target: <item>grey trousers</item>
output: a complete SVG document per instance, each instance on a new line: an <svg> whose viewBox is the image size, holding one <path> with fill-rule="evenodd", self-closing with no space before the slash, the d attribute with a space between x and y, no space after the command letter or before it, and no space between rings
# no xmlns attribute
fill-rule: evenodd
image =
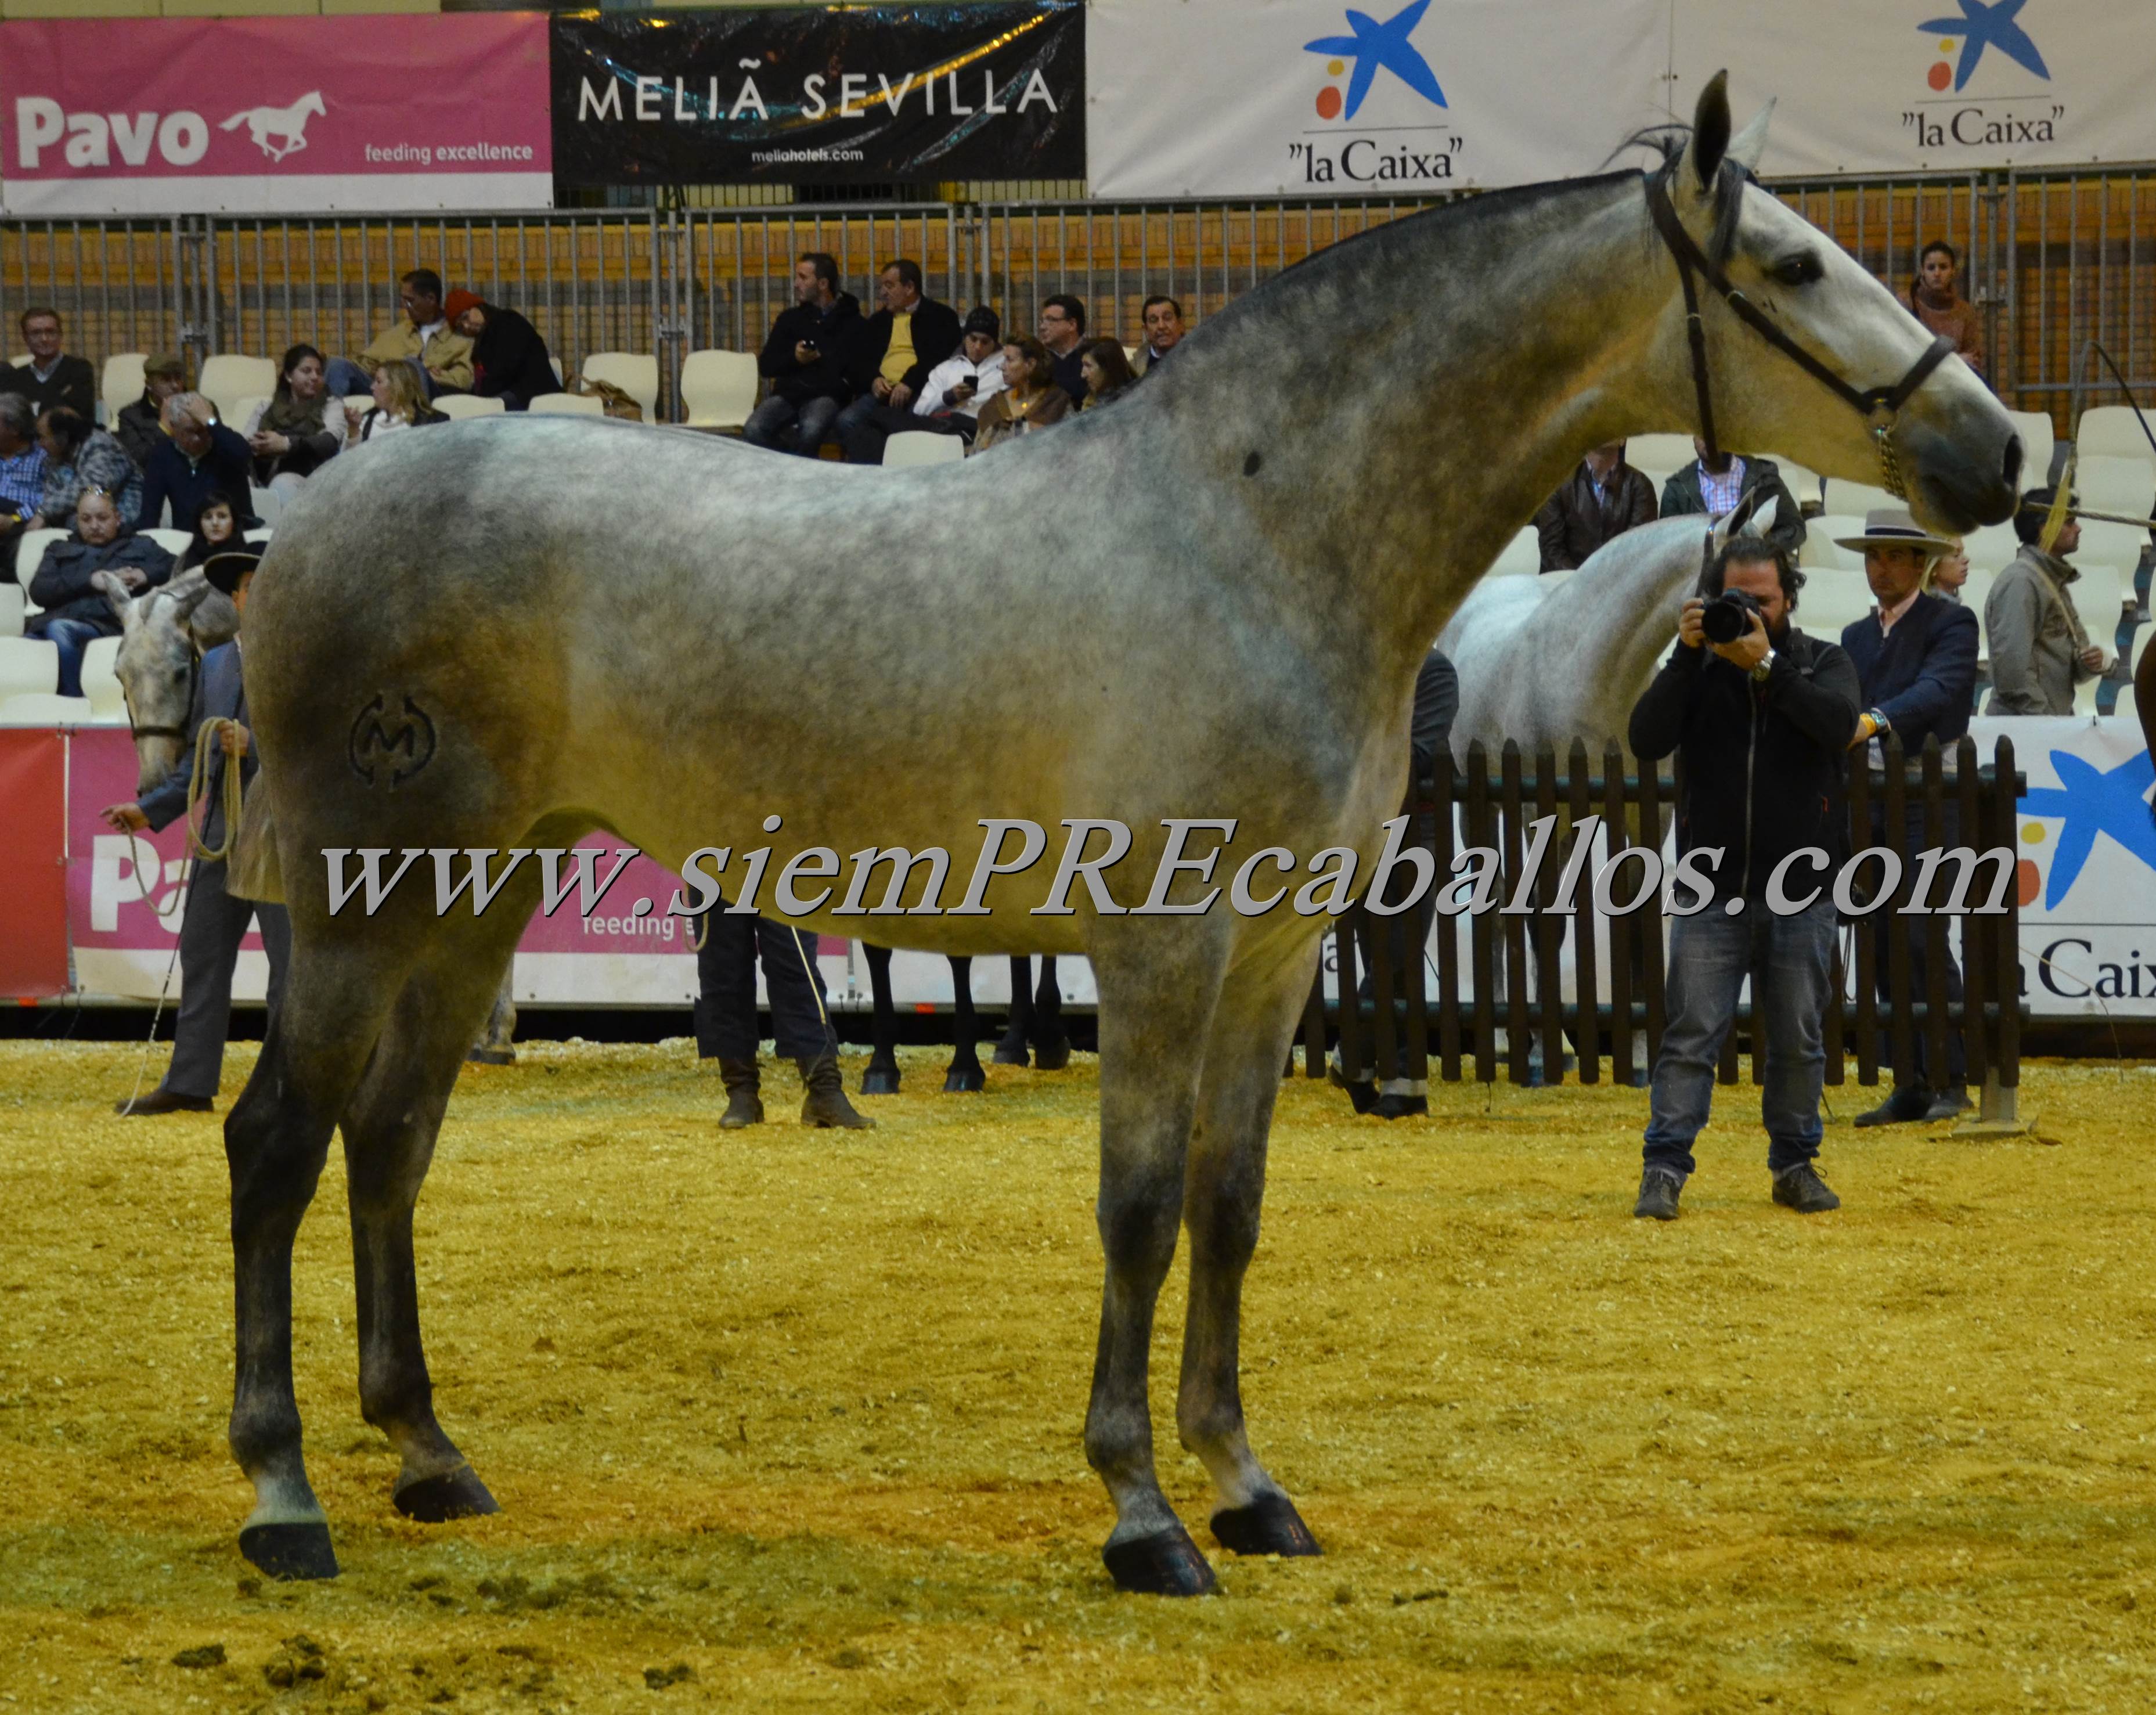
<svg viewBox="0 0 2156 1715"><path fill-rule="evenodd" d="M235 898L226 893L226 864L197 861L186 902L179 945L182 988L172 1060L159 1088L172 1094L211 1099L217 1095L229 1020L232 980L243 937L258 914L270 968L267 1001L273 1014L282 995L291 939L288 916L284 906Z"/></svg>

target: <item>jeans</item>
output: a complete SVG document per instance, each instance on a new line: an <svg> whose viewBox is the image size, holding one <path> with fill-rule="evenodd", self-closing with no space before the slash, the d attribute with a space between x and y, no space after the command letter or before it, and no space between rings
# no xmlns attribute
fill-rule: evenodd
<svg viewBox="0 0 2156 1715"><path fill-rule="evenodd" d="M1768 1168L1777 1173L1817 1158L1822 1131L1819 1112L1825 1065L1821 1033L1837 920L1831 900L1824 896L1800 914L1779 917L1758 902L1745 902L1733 917L1719 900L1697 915L1674 920L1666 989L1667 1019L1651 1081L1650 1115L1643 1151L1645 1164L1685 1176L1695 1170L1691 1144L1707 1122L1719 1055L1734 1017L1743 982L1753 973L1754 1014L1763 1021L1766 1050L1761 1116L1768 1137Z"/></svg>
<svg viewBox="0 0 2156 1715"><path fill-rule="evenodd" d="M829 438L832 422L840 413L838 401L819 397L797 403L773 395L756 406L744 426L743 437L748 444L816 459L824 441Z"/></svg>
<svg viewBox="0 0 2156 1715"><path fill-rule="evenodd" d="M42 621L42 636L56 645L58 655L58 692L64 696L82 696L81 672L84 654L90 641L116 634L93 620L51 619Z"/></svg>
<svg viewBox="0 0 2156 1715"><path fill-rule="evenodd" d="M877 400L872 393L865 393L854 399L838 413L833 432L844 450L847 463L880 464L885 444L895 426L903 426L904 415ZM890 419L894 417L901 420L895 425Z"/></svg>
<svg viewBox="0 0 2156 1715"><path fill-rule="evenodd" d="M285 906L234 897L226 890L226 863L197 860L186 901L180 937L181 994L171 1062L158 1089L167 1093L213 1099L218 1092L231 1010L231 986L243 938L251 922L258 923L270 968L266 998L269 1012L274 1015L280 1001L290 954L290 922Z"/></svg>

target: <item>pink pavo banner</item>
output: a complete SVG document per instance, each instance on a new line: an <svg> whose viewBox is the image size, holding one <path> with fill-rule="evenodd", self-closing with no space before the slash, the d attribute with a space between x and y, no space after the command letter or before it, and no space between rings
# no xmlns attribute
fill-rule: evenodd
<svg viewBox="0 0 2156 1715"><path fill-rule="evenodd" d="M257 213L546 207L552 201L547 30L544 14L495 13L244 18L25 19L0 23L0 204L15 214L76 215L232 212Z"/></svg>

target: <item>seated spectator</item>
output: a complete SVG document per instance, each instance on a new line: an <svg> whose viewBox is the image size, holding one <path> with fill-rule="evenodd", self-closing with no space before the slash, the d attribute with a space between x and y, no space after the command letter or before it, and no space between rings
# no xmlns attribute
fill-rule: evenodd
<svg viewBox="0 0 2156 1715"><path fill-rule="evenodd" d="M33 421L49 409L64 407L75 410L85 421L95 422L98 378L86 359L62 353L62 323L57 312L49 307L33 306L23 311L19 326L30 355L26 362L9 370L0 370L0 389L21 395L28 402Z"/></svg>
<svg viewBox="0 0 2156 1715"><path fill-rule="evenodd" d="M59 652L59 691L63 696L81 696L81 662L87 644L98 637L121 635L122 626L105 594L90 581L100 572L108 573L132 594L166 583L174 569L172 557L153 540L129 531L112 496L97 489L85 489L78 501L73 535L48 546L28 593L44 610L26 622L25 634L53 641Z"/></svg>
<svg viewBox="0 0 2156 1715"><path fill-rule="evenodd" d="M162 418L167 438L154 450L145 470L136 529L157 528L169 503L171 527L192 532L201 506L213 491L249 492L253 460L246 441L228 426L218 421L214 406L199 393L181 393L167 400Z"/></svg>
<svg viewBox="0 0 2156 1715"><path fill-rule="evenodd" d="M1081 377L1086 393L1079 408L1086 411L1111 401L1135 384L1137 377L1132 370L1118 341L1101 339L1089 342L1083 348L1081 359Z"/></svg>
<svg viewBox="0 0 2156 1715"><path fill-rule="evenodd" d="M1541 572L1575 569L1608 541L1656 517L1651 480L1625 463L1625 442L1616 441L1591 449L1571 478L1537 511L1532 521L1540 539Z"/></svg>
<svg viewBox="0 0 2156 1715"><path fill-rule="evenodd" d="M290 347L281 360L276 388L249 439L255 485L273 489L289 500L304 485L305 480L341 448L345 438L341 402L334 406L326 383L326 364L322 354L313 346L302 343Z"/></svg>
<svg viewBox="0 0 2156 1715"><path fill-rule="evenodd" d="M179 562L178 570L183 572L200 567L218 552L245 548L244 532L260 526L260 520L253 515L243 501L223 491L214 491L205 499L200 509L190 544Z"/></svg>
<svg viewBox="0 0 2156 1715"><path fill-rule="evenodd" d="M48 527L69 527L74 522L77 501L86 488L97 488L114 496L125 517L134 517L141 503L141 476L117 438L66 406L48 410L38 421L38 441L46 457L46 472L39 510Z"/></svg>
<svg viewBox="0 0 2156 1715"><path fill-rule="evenodd" d="M1001 391L1004 384L1000 355L1000 321L993 309L978 306L967 317L960 350L930 372L915 405L912 428L930 431L957 434L970 444L975 435L980 408Z"/></svg>
<svg viewBox="0 0 2156 1715"><path fill-rule="evenodd" d="M429 269L415 269L401 277L399 294L404 316L362 352L357 360L339 357L330 362L326 379L331 393L343 398L366 391L369 382L383 367L403 359L415 362L420 366L429 398L439 392L470 390L474 380L471 341L452 327L444 310L442 282L438 274Z"/></svg>
<svg viewBox="0 0 2156 1715"><path fill-rule="evenodd" d="M1074 410L1069 397L1055 382L1052 361L1043 343L1029 336L1016 335L1004 343L1001 359L1004 388L980 409L973 450L978 452L1062 420Z"/></svg>
<svg viewBox="0 0 2156 1715"><path fill-rule="evenodd" d="M361 416L347 405L348 444L357 445L402 429L440 424L450 419L429 406L422 372L415 362L400 362L383 365L375 375L371 389L375 403Z"/></svg>
<svg viewBox="0 0 2156 1715"><path fill-rule="evenodd" d="M1977 306L1960 296L1957 284L1958 257L1952 244L1936 239L1927 244L1921 254L1919 274L1910 282L1907 300L1912 312L1931 333L1953 338L1958 354L1981 375L1984 366L1981 315Z"/></svg>
<svg viewBox="0 0 2156 1715"><path fill-rule="evenodd" d="M1751 501L1754 508L1763 507L1769 496L1779 502L1774 524L1766 535L1769 545L1792 559L1802 550L1807 531L1799 506L1779 476L1778 465L1769 460L1723 452L1719 471L1707 468L1705 444L1695 436L1696 460L1667 480L1660 501L1661 517L1703 515L1719 520L1743 502Z"/></svg>
<svg viewBox="0 0 2156 1715"><path fill-rule="evenodd" d="M793 286L795 302L776 318L758 359L759 373L772 383L771 393L750 413L742 436L752 445L816 458L850 393L845 372L850 352L862 327L859 300L839 289L836 259L818 251L802 255L794 264Z"/></svg>
<svg viewBox="0 0 2156 1715"><path fill-rule="evenodd" d="M916 261L901 258L885 266L879 277L879 311L860 324L845 362L845 383L853 397L834 418L834 431L850 463L879 464L889 434L911 427L911 410L930 372L961 345L961 323L954 310L923 296L921 271Z"/></svg>
<svg viewBox="0 0 2156 1715"><path fill-rule="evenodd" d="M138 470L146 470L150 455L165 438L161 416L167 400L185 389L185 365L177 355L164 354L150 356L144 363L145 388L141 398L121 409L114 432Z"/></svg>
<svg viewBox="0 0 2156 1715"><path fill-rule="evenodd" d="M34 419L28 399L19 393L0 393L0 563L12 567L13 547L22 529L33 523L41 514L47 455L34 438Z"/></svg>
<svg viewBox="0 0 2156 1715"><path fill-rule="evenodd" d="M1985 715L2071 715L2076 685L2102 672L2106 651L2090 639L2067 592L2080 573L2064 558L2079 547L2079 521L2066 516L2049 551L2041 545L2057 490L2048 485L2025 493L2013 522L2021 545L2015 558L1995 579L1985 606L1984 629L1989 645L1993 687L1984 708Z"/></svg>
<svg viewBox="0 0 2156 1715"><path fill-rule="evenodd" d="M1146 339L1132 366L1134 373L1142 377L1168 356L1184 337L1186 332L1181 306L1174 298L1157 294L1146 299L1141 310Z"/></svg>
<svg viewBox="0 0 2156 1715"><path fill-rule="evenodd" d="M506 411L524 411L534 398L561 390L545 341L526 317L514 311L487 304L475 294L459 290L449 293L444 309L456 332L473 341L471 393L480 397L501 398Z"/></svg>
<svg viewBox="0 0 2156 1715"><path fill-rule="evenodd" d="M1929 593L1957 605L1962 603L1962 591L1970 573L1968 556L1957 543L1951 552L1937 556L1926 576L1924 588Z"/></svg>
<svg viewBox="0 0 2156 1715"><path fill-rule="evenodd" d="M1082 373L1083 343L1086 316L1083 301L1068 294L1056 294L1045 300L1040 314L1040 341L1050 356L1055 383L1070 399L1074 408L1082 408L1088 387Z"/></svg>

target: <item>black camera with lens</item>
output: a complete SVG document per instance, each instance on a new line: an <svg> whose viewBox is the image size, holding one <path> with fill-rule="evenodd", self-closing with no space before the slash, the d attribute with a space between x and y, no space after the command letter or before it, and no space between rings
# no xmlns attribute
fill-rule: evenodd
<svg viewBox="0 0 2156 1715"><path fill-rule="evenodd" d="M1761 607L1753 597L1743 590L1727 590L1706 602L1701 617L1702 630L1709 643L1722 644L1732 644L1749 633L1753 616L1764 617Z"/></svg>

